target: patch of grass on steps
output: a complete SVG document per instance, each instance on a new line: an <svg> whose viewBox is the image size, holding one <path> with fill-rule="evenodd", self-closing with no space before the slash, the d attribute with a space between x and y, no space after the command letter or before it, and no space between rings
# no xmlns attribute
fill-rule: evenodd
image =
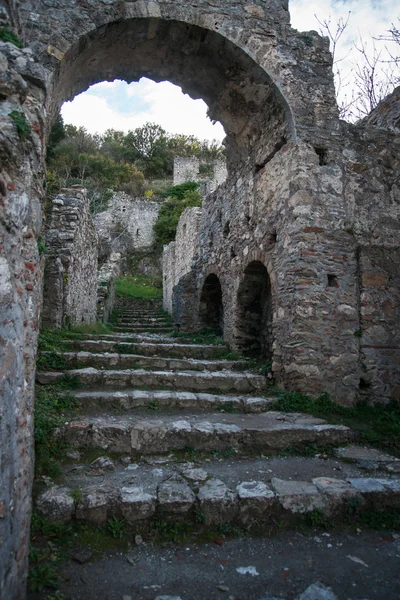
<svg viewBox="0 0 400 600"><path fill-rule="evenodd" d="M223 345L224 341L219 330L209 329L204 329L198 332L175 332L170 335L171 338L175 338L175 341L179 343L179 341L191 342L193 344L221 345Z"/></svg>
<svg viewBox="0 0 400 600"><path fill-rule="evenodd" d="M120 298L154 299L162 299L162 282L161 278L146 276L127 276L117 278L116 283L116 296Z"/></svg>
<svg viewBox="0 0 400 600"><path fill-rule="evenodd" d="M400 401L392 400L386 405L369 405L363 401L352 407L342 406L332 401L326 393L315 400L304 394L280 391L277 402L270 409L286 412L302 412L325 419L332 424L344 424L359 434L359 443L371 445L384 451L400 457Z"/></svg>
<svg viewBox="0 0 400 600"><path fill-rule="evenodd" d="M57 428L63 425L68 415L73 414L77 408L77 404L73 397L66 391L65 386L56 386L36 387L34 431L35 449L35 464L36 478L45 476L56 480L61 474L60 460L63 456L66 449L65 443L60 439L56 438L54 434Z"/></svg>

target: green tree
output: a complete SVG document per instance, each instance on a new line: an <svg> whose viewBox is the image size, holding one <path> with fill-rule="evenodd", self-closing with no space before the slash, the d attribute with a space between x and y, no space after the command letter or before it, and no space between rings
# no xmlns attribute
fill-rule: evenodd
<svg viewBox="0 0 400 600"><path fill-rule="evenodd" d="M143 171L146 177L151 178L161 178L171 174L173 169L173 158L168 149L168 136L165 130L160 126L154 123L146 123L145 125L129 132L125 137L124 143L127 150L126 158L131 162L136 163L139 169Z"/></svg>
<svg viewBox="0 0 400 600"><path fill-rule="evenodd" d="M194 182L189 182L184 184L172 187L168 191L169 196L162 206L159 213L158 218L153 228L154 234L154 243L157 248L162 248L162 246L169 243L175 239L178 224L180 216L186 208L201 206L201 196L198 190L198 184Z"/></svg>

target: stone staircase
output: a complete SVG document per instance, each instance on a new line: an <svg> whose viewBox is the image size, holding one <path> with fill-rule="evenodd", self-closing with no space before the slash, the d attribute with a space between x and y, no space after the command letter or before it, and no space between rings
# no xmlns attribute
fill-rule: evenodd
<svg viewBox="0 0 400 600"><path fill-rule="evenodd" d="M68 370L36 373L38 386L59 383L67 376L79 382L73 394L79 407L79 416L68 421L56 434L69 446L68 459L63 466L63 484L51 486L38 497L36 504L38 512L56 521L80 519L93 523L104 523L113 516L123 519L137 530L144 531L159 515L168 520L186 520L202 526L233 524L260 529L271 525L271 520L302 519L315 511L330 518L342 514L347 505L398 507L400 503L400 481L385 466L398 463L393 457L382 458L373 478L365 476L358 466L341 460L340 455L327 456L327 450L354 442L354 435L348 428L300 413L283 413L272 409L276 399L269 391L266 378L250 371L239 371L237 361L229 360L229 350L223 345L191 343L188 339L171 337L172 327L157 305L131 302L120 308L118 322L113 334L87 335L64 341L70 350L63 354ZM312 448L312 456L301 456Z"/></svg>

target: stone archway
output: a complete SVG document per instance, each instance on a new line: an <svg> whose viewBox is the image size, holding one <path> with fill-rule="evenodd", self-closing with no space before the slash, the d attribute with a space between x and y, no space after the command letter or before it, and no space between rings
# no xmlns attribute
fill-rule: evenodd
<svg viewBox="0 0 400 600"><path fill-rule="evenodd" d="M223 312L222 291L219 279L216 274L210 274L204 282L200 298L199 316L200 324L203 328L218 330L221 334L223 331Z"/></svg>
<svg viewBox="0 0 400 600"><path fill-rule="evenodd" d="M237 310L235 326L235 345L244 354L251 357L269 360L272 358L272 301L271 284L268 272L265 266L260 261L253 261L245 269L243 278L239 286L237 297Z"/></svg>
<svg viewBox="0 0 400 600"><path fill-rule="evenodd" d="M167 79L179 85L194 98L203 98L213 119L221 121L227 133L227 152L229 177L226 212L244 216L239 222L248 225L247 211L235 208L253 187L254 176L260 183L266 166L290 143L293 149L300 140L320 146L338 127L337 115L327 42L311 31L306 37L292 30L286 0L272 0L265 6L242 0L213 3L201 0L150 1L103 0L99 2L62 0L47 2L8 0L0 19L23 39L25 49L1 42L3 78L0 87L0 197L3 214L0 225L2 255L0 265L2 317L0 321L0 338L7 341L1 349L0 362L4 367L1 394L4 400L0 431L4 469L0 475L0 489L4 489L5 507L13 506L1 521L3 544L0 550L0 565L6 565L0 575L0 592L11 599L23 597L26 577L31 486L33 471L33 398L36 345L40 313L43 259L38 244L43 218L43 211L46 141L52 122L62 103L96 82L118 78L133 81L144 75L158 81ZM217 241L219 224L209 217L218 213L210 208L204 220ZM202 269L222 255L221 249L208 247L217 255L203 261ZM230 251L229 261L234 260L235 248L224 241L222 248ZM239 240L255 238L246 231Z"/></svg>

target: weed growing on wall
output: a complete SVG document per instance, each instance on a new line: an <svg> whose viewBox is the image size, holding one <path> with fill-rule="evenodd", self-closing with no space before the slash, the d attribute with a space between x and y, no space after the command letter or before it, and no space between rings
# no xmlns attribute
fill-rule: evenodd
<svg viewBox="0 0 400 600"><path fill-rule="evenodd" d="M23 43L21 39L14 33L8 29L6 28L0 28L0 41L7 42L9 42L19 48L23 48Z"/></svg>
<svg viewBox="0 0 400 600"><path fill-rule="evenodd" d="M8 115L12 120L17 130L19 136L21 140L25 140L31 131L31 127L22 111L13 110Z"/></svg>
<svg viewBox="0 0 400 600"><path fill-rule="evenodd" d="M164 245L169 243L175 239L179 218L185 209L191 207L201 207L201 196L198 190L198 184L194 182L189 182L184 184L179 185L169 188L165 193L168 198L161 207L158 218L153 227L154 233L154 243L155 247L160 248Z"/></svg>

